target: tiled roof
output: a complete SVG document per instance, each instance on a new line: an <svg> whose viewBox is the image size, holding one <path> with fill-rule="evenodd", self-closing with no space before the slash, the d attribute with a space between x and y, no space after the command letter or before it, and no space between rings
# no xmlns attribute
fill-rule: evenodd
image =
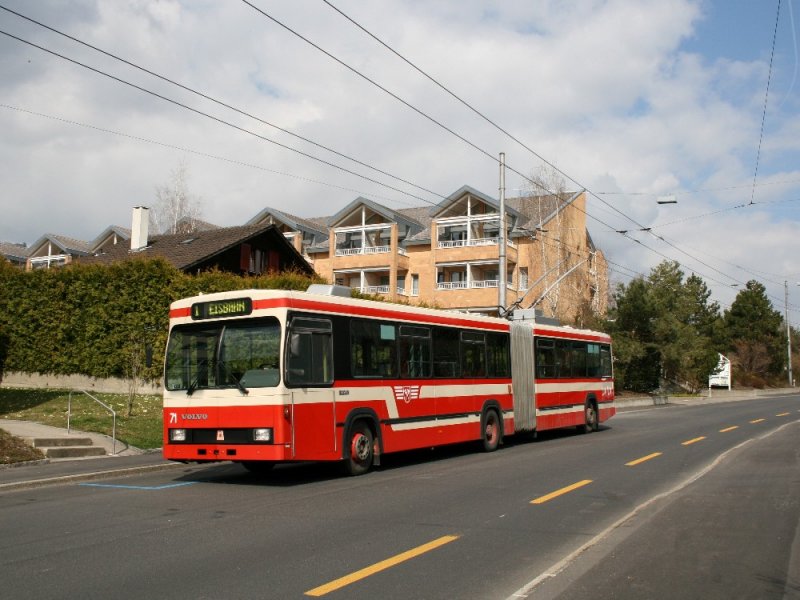
<svg viewBox="0 0 800 600"><path fill-rule="evenodd" d="M497 207L498 201L468 186L464 186L441 203L434 205L397 209L391 209L365 198L358 198L331 217L307 217L303 219L269 208L258 215L270 213L274 215L284 215L299 223L304 222L314 229L327 234L329 224L342 217L361 202L374 209L379 209L381 213L395 221L413 226L410 235L405 239L405 244L425 244L431 242L431 225L434 215L468 193ZM506 210L516 218L511 235L525 235L536 230L539 226L543 227L580 194L571 192L559 195L533 196L506 199ZM327 238L308 248L309 253L329 251Z"/></svg>
<svg viewBox="0 0 800 600"><path fill-rule="evenodd" d="M7 242L0 242L0 255L8 258L12 258L18 261L23 261L27 258L30 248L22 244Z"/></svg>
<svg viewBox="0 0 800 600"><path fill-rule="evenodd" d="M29 256L34 256L45 243L49 242L58 247L64 254L81 255L87 255L91 253L91 243L60 235L47 233L40 238L35 243L30 246Z"/></svg>
<svg viewBox="0 0 800 600"><path fill-rule="evenodd" d="M260 234L265 233L271 236L280 249L292 255L300 266L307 265L305 261L277 230L273 225L260 224L221 228L182 234L170 234L149 236L147 247L133 252L127 245L117 245L104 254L80 259L82 263L93 264L108 264L136 257L162 257L178 269L185 270L191 269L217 255Z"/></svg>

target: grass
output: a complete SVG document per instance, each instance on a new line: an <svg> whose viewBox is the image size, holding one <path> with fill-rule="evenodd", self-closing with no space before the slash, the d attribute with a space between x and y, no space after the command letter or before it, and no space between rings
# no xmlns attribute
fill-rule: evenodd
<svg viewBox="0 0 800 600"><path fill-rule="evenodd" d="M45 458L43 453L38 449L31 446L21 439L13 436L0 428L0 464L8 464L28 461L39 460Z"/></svg>
<svg viewBox="0 0 800 600"><path fill-rule="evenodd" d="M162 400L160 396L142 395L136 397L131 417L127 416L127 394L110 394L92 393L95 397L116 411L116 438L130 445L143 449L159 448L162 444L162 418L161 414ZM70 392L65 390L0 388L0 418L31 421L58 427L66 428ZM74 392L72 396L70 428L80 431L102 433L111 436L113 421L111 413L82 393ZM0 459L5 453L5 442L0 439Z"/></svg>

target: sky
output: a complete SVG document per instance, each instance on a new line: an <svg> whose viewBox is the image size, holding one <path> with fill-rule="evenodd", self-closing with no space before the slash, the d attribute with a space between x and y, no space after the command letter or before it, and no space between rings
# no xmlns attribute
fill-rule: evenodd
<svg viewBox="0 0 800 600"><path fill-rule="evenodd" d="M453 1L249 0L127 0L0 0L0 241L33 243L48 232L91 241L110 225L130 226L132 207L155 204L157 187L168 184L181 163L204 220L223 226L243 224L267 206L302 217L330 216L361 195L392 208L435 205L465 184L498 198L500 152L506 153L506 196L528 193L532 176L548 171L569 190L587 189L587 225L593 240L611 262L612 282L626 283L664 260L676 260L684 272L701 276L724 309L753 278L764 284L775 308L782 311L787 288L790 323L800 325L800 161L799 0L737 0L561 0ZM143 69L198 92L194 94Z"/></svg>

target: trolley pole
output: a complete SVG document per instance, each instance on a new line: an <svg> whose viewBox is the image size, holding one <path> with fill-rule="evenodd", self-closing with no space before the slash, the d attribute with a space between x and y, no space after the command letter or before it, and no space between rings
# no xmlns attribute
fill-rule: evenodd
<svg viewBox="0 0 800 600"><path fill-rule="evenodd" d="M785 280L785 316L787 332L787 349L788 367L787 371L788 375L788 383L789 387L793 387L792 357L791 346L791 332L788 313L788 280Z"/></svg>
<svg viewBox="0 0 800 600"><path fill-rule="evenodd" d="M506 296L507 279L506 254L506 226L505 203L505 155L502 151L499 155L500 175L499 198L500 221L499 242L499 279L498 302L500 309L500 317L507 306Z"/></svg>

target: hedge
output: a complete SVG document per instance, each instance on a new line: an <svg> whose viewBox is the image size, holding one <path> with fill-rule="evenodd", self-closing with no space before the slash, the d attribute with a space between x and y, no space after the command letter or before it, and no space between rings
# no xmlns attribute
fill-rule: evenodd
<svg viewBox="0 0 800 600"><path fill-rule="evenodd" d="M192 275L184 274L162 259L146 260L141 258L108 266L75 264L62 268L24 272L0 259L0 374L4 371L67 375L78 374L94 377L130 377L132 372L150 381L160 377L168 326L169 303L177 299L202 293L241 289L284 289L305 290L310 283L319 283L320 279L296 273L285 273L246 277L215 271ZM146 370L143 364L146 345L153 347L153 366Z"/></svg>

